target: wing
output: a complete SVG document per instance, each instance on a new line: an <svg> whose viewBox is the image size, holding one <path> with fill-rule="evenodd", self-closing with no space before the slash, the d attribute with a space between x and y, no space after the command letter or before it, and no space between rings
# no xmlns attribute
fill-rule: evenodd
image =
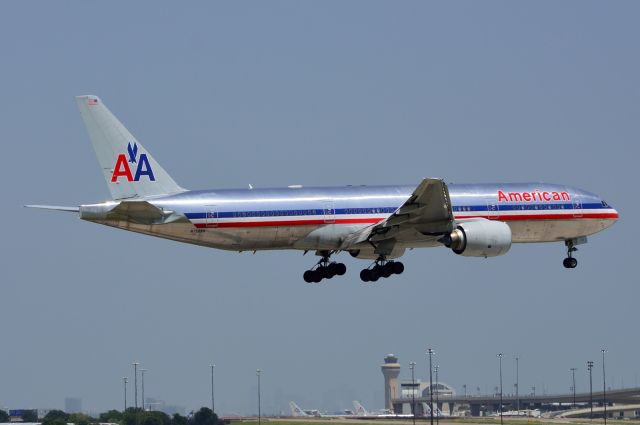
<svg viewBox="0 0 640 425"><path fill-rule="evenodd" d="M442 179L424 178L403 205L384 221L367 227L347 237L340 248L344 250L367 241L374 246L377 254L388 255L396 244L409 246L413 243L428 243L436 240L444 234L452 230L454 220L447 186Z"/></svg>

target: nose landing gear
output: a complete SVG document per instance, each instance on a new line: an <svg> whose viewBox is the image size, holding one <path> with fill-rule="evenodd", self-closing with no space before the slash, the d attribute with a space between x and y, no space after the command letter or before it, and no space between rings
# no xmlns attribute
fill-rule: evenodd
<svg viewBox="0 0 640 425"><path fill-rule="evenodd" d="M404 267L403 263L394 261L388 261L381 257L375 261L372 267L364 269L360 272L360 277L363 282L376 282L380 278L387 278L394 274L400 274L404 271Z"/></svg>
<svg viewBox="0 0 640 425"><path fill-rule="evenodd" d="M330 253L323 253L323 255L316 265L309 270L305 271L302 278L308 283L318 283L325 279L330 279L336 276L343 276L346 272L346 265L343 263L330 262Z"/></svg>
<svg viewBox="0 0 640 425"><path fill-rule="evenodd" d="M567 248L567 257L563 261L563 267L570 269L576 268L578 263L577 259L572 256L574 252L578 251L578 248L575 247L575 242L572 240L566 240L565 244Z"/></svg>

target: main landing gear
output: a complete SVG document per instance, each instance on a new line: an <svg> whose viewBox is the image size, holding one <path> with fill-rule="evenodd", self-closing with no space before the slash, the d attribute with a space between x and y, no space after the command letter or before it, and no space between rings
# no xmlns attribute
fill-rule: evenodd
<svg viewBox="0 0 640 425"><path fill-rule="evenodd" d="M404 270L404 264L398 261L388 261L383 258L377 259L372 267L364 269L360 272L360 277L363 282L376 282L380 278L387 278L394 274L401 274Z"/></svg>
<svg viewBox="0 0 640 425"><path fill-rule="evenodd" d="M308 283L318 283L322 281L322 279L330 279L337 275L338 276L343 276L346 272L346 265L342 263L330 262L330 253L324 253L321 260L319 260L317 264L309 270L305 271L303 275L304 280Z"/></svg>
<svg viewBox="0 0 640 425"><path fill-rule="evenodd" d="M565 244L567 248L567 257L563 261L563 267L570 269L576 268L578 263L577 259L573 257L573 253L579 250L575 246L575 242L572 240L566 240Z"/></svg>

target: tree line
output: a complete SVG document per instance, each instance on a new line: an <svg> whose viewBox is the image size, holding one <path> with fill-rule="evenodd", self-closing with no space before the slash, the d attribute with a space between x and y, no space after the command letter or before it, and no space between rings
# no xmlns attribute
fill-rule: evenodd
<svg viewBox="0 0 640 425"><path fill-rule="evenodd" d="M188 418L177 413L171 416L159 411L144 411L140 408L131 407L126 409L124 412L116 410L111 410L101 413L97 419L81 413L76 413L68 414L60 410L51 410L47 414L41 421L43 425L67 425L67 423L72 423L76 425L88 425L100 423L116 423L120 425L223 425L223 422L218 417L210 408L203 407ZM6 411L0 410L0 422L9 422L10 418ZM23 422L37 422L38 418L23 418Z"/></svg>

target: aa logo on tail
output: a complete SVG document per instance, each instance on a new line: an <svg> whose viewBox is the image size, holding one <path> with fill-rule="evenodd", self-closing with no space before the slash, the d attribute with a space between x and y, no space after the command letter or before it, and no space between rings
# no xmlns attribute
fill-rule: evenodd
<svg viewBox="0 0 640 425"><path fill-rule="evenodd" d="M134 142L133 147L129 142L127 147L128 159L124 153L119 154L118 156L112 173L111 182L117 182L119 177L125 177L130 182L135 181L139 181L142 176L147 175L150 181L156 181L146 153L141 153L138 158L138 150L137 143ZM136 164L135 176L132 174L131 167L129 164Z"/></svg>

